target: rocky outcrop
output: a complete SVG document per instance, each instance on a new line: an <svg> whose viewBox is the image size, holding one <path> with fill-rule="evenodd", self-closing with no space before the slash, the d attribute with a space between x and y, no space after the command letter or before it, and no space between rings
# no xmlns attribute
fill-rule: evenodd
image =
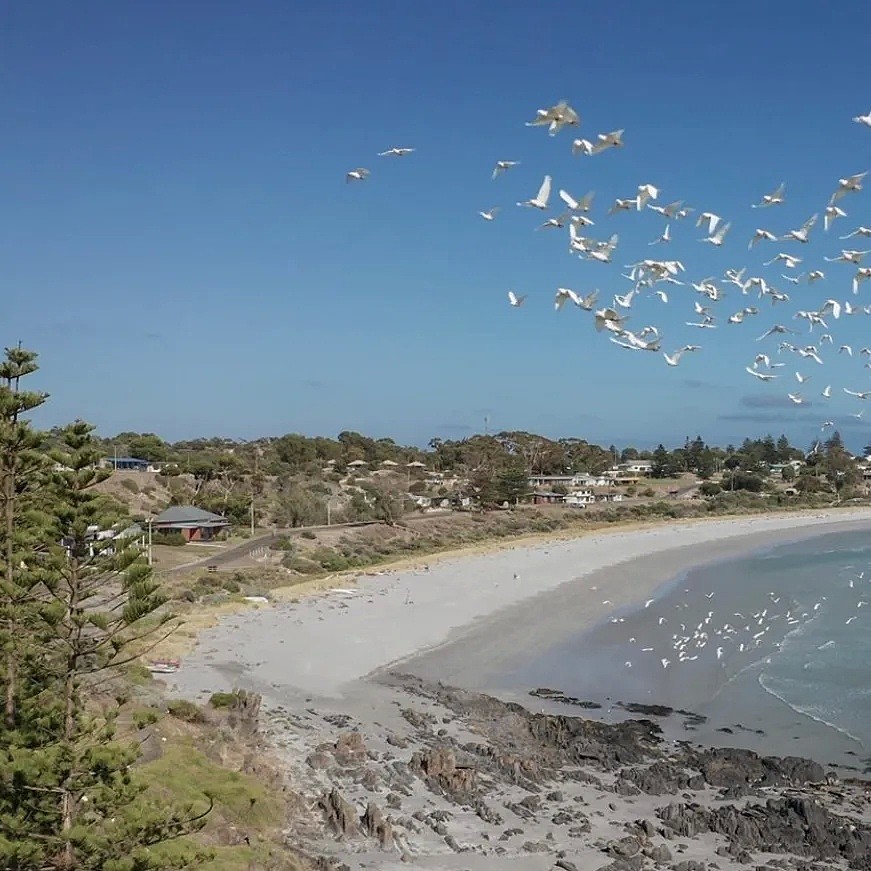
<svg viewBox="0 0 871 871"><path fill-rule="evenodd" d="M565 762L577 764L593 761L607 769L613 769L621 765L645 762L657 749L662 731L659 726L648 720L627 721L619 724L609 724L572 717L535 714L529 716L528 727L530 736L546 748L556 751Z"/></svg>
<svg viewBox="0 0 871 871"><path fill-rule="evenodd" d="M228 716L227 722L230 727L238 729L243 735L252 735L257 732L259 725L259 720L262 698L260 694L240 689L233 689L236 700L231 711Z"/></svg>
<svg viewBox="0 0 871 871"><path fill-rule="evenodd" d="M734 748L710 748L697 751L687 750L680 759L685 764L700 771L706 782L712 786L730 788L751 785L758 787L766 787L790 785L799 785L825 781L825 772L822 766L815 762L797 757L761 757L752 751Z"/></svg>
<svg viewBox="0 0 871 871"><path fill-rule="evenodd" d="M344 767L350 767L361 764L367 760L367 748L360 733L356 731L351 731L340 734L332 748L332 753L338 764Z"/></svg>
<svg viewBox="0 0 871 871"><path fill-rule="evenodd" d="M383 815L381 811L374 802L369 802L360 822L363 832L369 836L376 839L382 849L391 849L394 845L394 840L392 824Z"/></svg>
<svg viewBox="0 0 871 871"><path fill-rule="evenodd" d="M731 805L709 808L696 804L672 804L656 812L664 824L680 836L689 838L708 832L723 835L742 849L779 853L788 853L820 860L844 860L855 869L871 869L871 827L834 814L813 799L798 797L771 799L766 804L749 804L742 807Z"/></svg>
<svg viewBox="0 0 871 871"><path fill-rule="evenodd" d="M433 790L444 794L457 801L474 793L477 787L476 773L474 767L458 765L454 749L442 746L414 753L409 764L410 770L422 777Z"/></svg>
<svg viewBox="0 0 871 871"><path fill-rule="evenodd" d="M327 826L341 839L353 838L360 835L360 828L356 809L341 794L336 788L322 795L319 804L325 815Z"/></svg>
<svg viewBox="0 0 871 871"><path fill-rule="evenodd" d="M615 790L621 794L631 794L620 788L622 784L628 783L645 793L653 795L674 794L688 790L695 790L704 789L705 781L701 775L689 772L683 767L661 759L648 766L623 769L618 776L618 780L615 784Z"/></svg>

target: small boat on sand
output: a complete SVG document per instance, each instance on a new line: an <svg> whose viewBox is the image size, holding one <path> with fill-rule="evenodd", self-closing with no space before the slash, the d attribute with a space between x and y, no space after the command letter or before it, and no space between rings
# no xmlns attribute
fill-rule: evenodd
<svg viewBox="0 0 871 871"><path fill-rule="evenodd" d="M162 674L169 674L177 672L181 666L180 660L176 659L160 659L149 662L147 666L151 673Z"/></svg>

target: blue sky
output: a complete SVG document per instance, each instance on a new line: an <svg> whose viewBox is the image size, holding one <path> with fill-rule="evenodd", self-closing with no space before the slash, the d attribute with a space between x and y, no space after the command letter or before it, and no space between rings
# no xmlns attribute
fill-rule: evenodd
<svg viewBox="0 0 871 871"><path fill-rule="evenodd" d="M3 10L0 73L5 119L0 155L0 253L5 343L23 342L41 354L40 385L54 396L38 423L48 425L83 416L105 433L144 429L174 439L216 434L245 438L295 431L332 435L345 428L422 444L434 435L458 439L488 426L644 446L700 434L718 443L781 430L807 443L825 419L835 420L852 446L867 442L865 424L848 416L861 404L840 390L871 388L867 359L836 354L839 343L871 344L865 315L829 322L836 346L825 348L825 367L786 356L782 379L764 386L743 371L760 347L776 354L776 341L754 342L775 321L807 329L791 319L796 308L816 308L828 297L871 303L871 281L853 298L850 266L821 262L841 249L840 235L871 220L871 187L840 202L849 214L826 235L818 225L808 246L787 243L746 251L755 226L785 233L824 207L840 176L871 169L871 131L849 120L871 110L871 57L843 35L869 32L871 5L851 0L824 5L817 2L610 4L186 2L17 4ZM669 305L647 298L633 306L631 328L657 324L670 351L691 340L704 348L671 370L658 355L622 351L594 331L588 313L552 309L556 286L601 291L603 301L628 289L621 266L647 256L682 259L692 281L745 265L793 298L775 311L728 286L715 330L693 330L691 289L671 287ZM513 204L535 194L545 172L576 195L595 189L592 237L621 236L611 267L569 256L564 231L534 231L542 216ZM610 202L649 181L662 189L660 203L681 199L733 222L722 250L701 243L693 220L672 224L672 245L648 248L665 223L656 213L605 215ZM794 288L761 263L781 250L805 256L801 269L824 267L828 281ZM552 137L523 123L563 97L582 114L582 127ZM625 127L625 148L590 157L572 157L571 140ZM781 181L788 183L786 204L763 212L748 207ZM760 304L762 314L739 327L724 323L728 314L747 304ZM345 185L344 172L362 164L373 171L364 184ZM403 161L374 156L394 144L418 149ZM496 159L520 159L520 166L492 182ZM507 289L530 295L520 310L506 304ZM784 394L799 389L812 403L794 408ZM502 205L497 221L485 223L475 213ZM814 378L800 389L791 376L796 367ZM827 382L835 385L830 405L818 395ZM842 244L871 249L871 239Z"/></svg>

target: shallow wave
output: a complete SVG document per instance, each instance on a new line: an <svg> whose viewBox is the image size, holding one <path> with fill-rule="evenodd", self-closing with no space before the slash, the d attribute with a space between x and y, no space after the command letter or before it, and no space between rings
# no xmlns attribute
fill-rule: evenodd
<svg viewBox="0 0 871 871"><path fill-rule="evenodd" d="M763 670L758 676L757 681L764 691L785 705L798 714L827 727L849 738L865 750L865 745L862 739L843 727L813 712L805 706L794 703L766 683L766 675Z"/></svg>

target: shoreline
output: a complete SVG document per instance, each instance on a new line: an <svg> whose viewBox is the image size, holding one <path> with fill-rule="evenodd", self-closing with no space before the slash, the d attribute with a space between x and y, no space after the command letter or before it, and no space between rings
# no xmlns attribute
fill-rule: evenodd
<svg viewBox="0 0 871 871"><path fill-rule="evenodd" d="M543 641L553 641L554 627L534 620L537 609L575 629L570 608L553 607L562 595L577 609L582 590L592 624L639 605L652 590L676 586L682 578L675 565L689 569L787 543L855 529L871 529L871 511L671 523L514 547L359 577L359 586L231 615L201 635L196 652L165 683L176 692L203 702L211 692L239 687L262 695L260 735L279 760L288 783L308 802L309 813L290 821L290 834L323 862L317 867L398 871L411 863L431 871L543 871L603 867L610 859L613 869L665 867L685 871L715 863L723 871L778 859L784 871L806 871L808 859L847 861L856 869L871 869L871 807L864 782L831 766L798 759L802 748L786 742L772 759L742 748L740 735L678 731L678 725L635 710L625 722L600 722L581 709L519 696L517 707L496 696L449 686L450 656L468 673L521 648L515 633L537 625ZM808 807L818 821L809 840L803 818L792 809ZM840 838L845 816L854 828L849 843ZM420 677L428 661L437 679Z"/></svg>
<svg viewBox="0 0 871 871"><path fill-rule="evenodd" d="M338 584L353 587L366 579L401 572L414 572L450 561L490 555L553 543L572 542L594 537L682 526L704 526L732 521L774 520L792 518L827 518L828 522L839 523L842 516L867 514L871 519L871 506L855 507L798 508L791 510L718 515L680 519L673 518L605 523L590 527L578 526L547 532L521 533L428 552L392 558L357 569L348 569L273 588L269 592L269 607L298 602L326 594ZM263 610L260 605L236 599L231 599L209 607L184 613L180 629L155 647L152 653L167 658L178 658L188 655L196 648L201 634L214 628L229 617Z"/></svg>
<svg viewBox="0 0 871 871"><path fill-rule="evenodd" d="M347 685L413 660L424 676L449 681L461 671L467 685L476 668L520 647L521 635L528 650L530 629L536 646L579 630L577 622L558 623L575 617L557 604L568 596L576 615L579 603L586 611L585 626L590 626L623 608L630 608L679 573L714 559L741 555L779 541L798 540L871 523L871 511L837 511L797 515L755 515L747 517L649 525L637 529L616 528L571 538L550 538L525 545L515 542L491 549L370 573L356 573L357 582L344 593L325 593L232 614L199 634L197 648L171 683L181 692L193 695L226 688L229 683L245 680L265 696L283 702L300 695L339 698ZM585 578L600 572L601 590L583 590ZM542 612L549 618L529 625L529 613ZM473 647L459 654L457 642L472 640Z"/></svg>

